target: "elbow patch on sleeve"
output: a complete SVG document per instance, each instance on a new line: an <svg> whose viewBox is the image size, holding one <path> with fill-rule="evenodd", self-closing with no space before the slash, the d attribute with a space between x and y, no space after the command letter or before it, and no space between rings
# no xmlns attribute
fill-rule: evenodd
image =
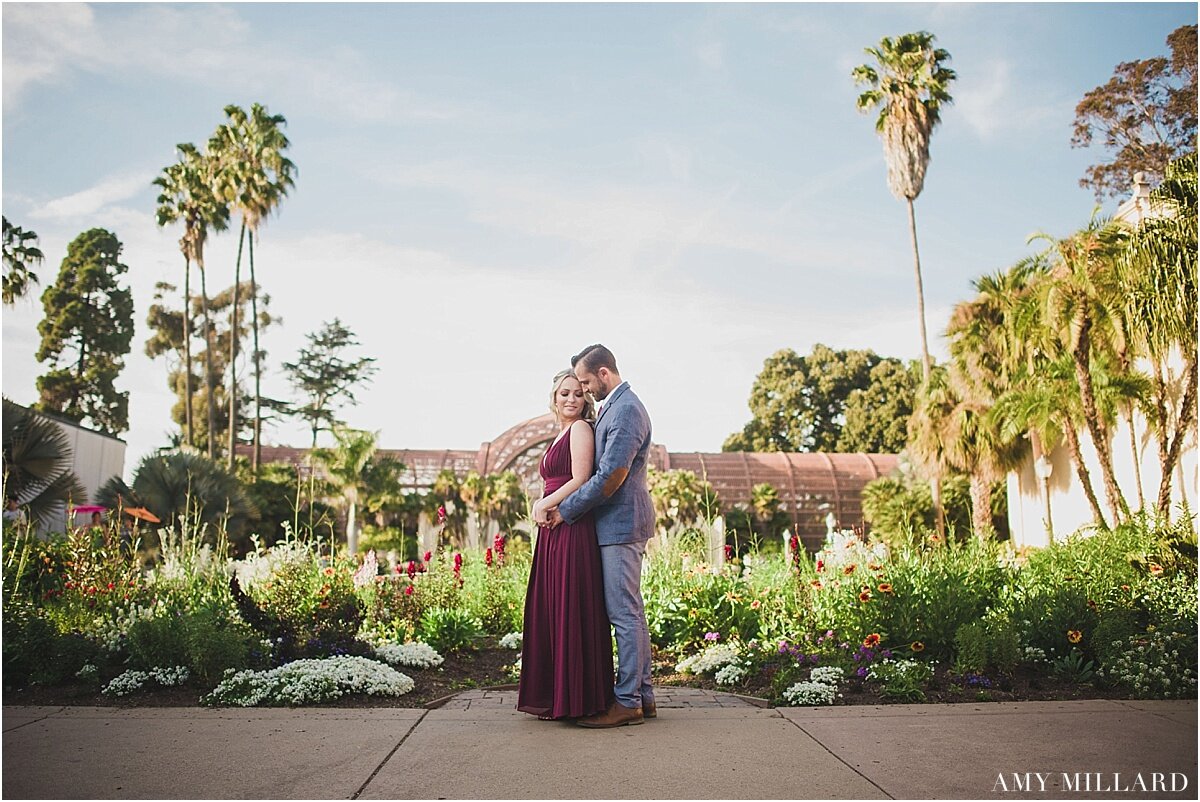
<svg viewBox="0 0 1200 802"><path fill-rule="evenodd" d="M617 468L609 478L605 482L602 489L603 494L606 498L612 496L621 486L629 473L628 469L622 468Z"/></svg>

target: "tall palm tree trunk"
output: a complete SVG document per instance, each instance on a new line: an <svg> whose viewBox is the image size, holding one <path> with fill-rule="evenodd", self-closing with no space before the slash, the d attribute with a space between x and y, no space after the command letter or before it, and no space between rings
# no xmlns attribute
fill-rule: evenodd
<svg viewBox="0 0 1200 802"><path fill-rule="evenodd" d="M980 541L986 541L994 535L994 528L992 524L991 505L991 481L980 471L973 471L970 476L970 492L972 503L972 522L975 535Z"/></svg>
<svg viewBox="0 0 1200 802"><path fill-rule="evenodd" d="M189 448L194 447L193 436L193 403L192 364L190 342L190 258L185 255L185 278L183 292L184 297L183 310L183 336L185 363L185 442Z"/></svg>
<svg viewBox="0 0 1200 802"><path fill-rule="evenodd" d="M215 459L216 444L215 439L215 395L213 361L213 330L206 287L206 272L203 257L198 257L198 266L201 283L202 310L205 327L205 337L206 347L205 351L207 430L207 454L210 459Z"/></svg>
<svg viewBox="0 0 1200 802"><path fill-rule="evenodd" d="M1174 434L1166 451L1165 457L1160 457L1162 474L1157 502L1158 511L1164 516L1169 516L1171 491L1171 473L1179 461L1182 444L1195 422L1198 389L1197 384L1198 379L1197 372L1198 365L1196 353L1188 355L1186 365L1188 380L1182 400ZM1164 425L1163 430L1165 437L1166 429Z"/></svg>
<svg viewBox="0 0 1200 802"><path fill-rule="evenodd" d="M1076 378L1080 393L1084 419L1098 457L1105 487L1106 499L1114 519L1114 523L1118 523L1130 514L1128 506L1117 484L1113 467L1111 445L1101 421L1090 373L1090 337L1092 322L1091 315L1083 314L1079 318L1079 333L1076 345L1072 352Z"/></svg>
<svg viewBox="0 0 1200 802"><path fill-rule="evenodd" d="M255 376L254 384L255 388L255 404L252 467L254 475L258 475L261 458L261 362L259 348L259 324L257 308L257 288L255 272L254 252L255 230L250 228L248 241L251 292L253 344L253 360Z"/></svg>
<svg viewBox="0 0 1200 802"><path fill-rule="evenodd" d="M1145 500L1137 441L1136 425L1133 404L1126 405L1125 418L1129 428L1130 444L1134 470L1139 509L1145 509Z"/></svg>
<svg viewBox="0 0 1200 802"><path fill-rule="evenodd" d="M1095 522L1102 531L1108 531L1109 528L1091 483L1090 474L1083 460L1078 436L1073 424L1068 421L1063 427L1064 435L1080 482L1093 513Z"/></svg>
<svg viewBox="0 0 1200 802"><path fill-rule="evenodd" d="M914 271L917 291L918 317L922 351L923 381L927 388L930 379L932 366L928 344L923 287L915 219L914 198L906 198L910 236L914 259ZM932 502L934 507L936 532L944 539L945 535L945 520L942 500L941 477L941 465L934 465L934 474L930 481Z"/></svg>
<svg viewBox="0 0 1200 802"><path fill-rule="evenodd" d="M228 453L227 465L230 471L234 471L237 428L237 396L236 363L237 349L239 337L238 328L238 315L240 280L240 266L246 230L246 224L243 218L239 239L239 243L235 267L235 278L233 290L231 321L231 337L229 367L230 379Z"/></svg>

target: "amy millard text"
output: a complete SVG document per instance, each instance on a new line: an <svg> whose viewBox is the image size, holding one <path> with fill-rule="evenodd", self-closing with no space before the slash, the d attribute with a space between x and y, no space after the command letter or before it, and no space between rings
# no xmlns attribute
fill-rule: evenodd
<svg viewBox="0 0 1200 802"><path fill-rule="evenodd" d="M1178 772L1156 772L1125 774L1120 773L1082 772L1015 772L1007 774L998 773L992 792L1008 792L1053 791L1094 793L1117 792L1163 792L1176 793L1186 790L1189 784L1188 775Z"/></svg>

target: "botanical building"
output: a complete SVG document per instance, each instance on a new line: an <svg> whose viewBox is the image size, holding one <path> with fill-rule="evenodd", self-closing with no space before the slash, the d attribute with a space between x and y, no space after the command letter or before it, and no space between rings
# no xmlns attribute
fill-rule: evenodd
<svg viewBox="0 0 1200 802"><path fill-rule="evenodd" d="M671 452L661 444L652 446L651 465L660 470L688 470L711 483L717 493L723 512L739 504L749 504L753 486L766 483L775 488L794 528L810 550L816 548L826 537L829 515L836 526L848 528L862 523L861 492L866 483L894 471L899 457L890 454L832 453ZM389 456L405 464L403 490L426 492L443 469L450 469L460 478L472 471L485 475L512 470L520 476L532 498L540 495L541 480L538 474L539 461L559 430L551 413L521 422L475 450L380 450L379 454ZM263 447L263 461L304 465L305 450L286 447Z"/></svg>

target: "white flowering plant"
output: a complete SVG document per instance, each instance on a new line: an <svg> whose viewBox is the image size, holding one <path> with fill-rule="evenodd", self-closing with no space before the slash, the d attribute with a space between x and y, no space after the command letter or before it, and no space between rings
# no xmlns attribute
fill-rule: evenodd
<svg viewBox="0 0 1200 802"><path fill-rule="evenodd" d="M422 642L414 641L401 644L392 643L379 645L375 649L376 656L392 665L398 665L418 669L424 669L435 668L443 664L444 658L432 647Z"/></svg>
<svg viewBox="0 0 1200 802"><path fill-rule="evenodd" d="M1135 635L1124 641L1113 641L1112 648L1121 650L1116 658L1096 671L1096 675L1114 684L1130 688L1136 698L1195 698L1197 690L1196 655L1194 647L1188 649L1187 638L1183 633L1154 630L1142 635Z"/></svg>
<svg viewBox="0 0 1200 802"><path fill-rule="evenodd" d="M836 698L840 697L836 687L822 682L807 681L809 682L799 682L791 686L783 692L783 697L791 706L809 706L832 705Z"/></svg>
<svg viewBox="0 0 1200 802"><path fill-rule="evenodd" d="M410 677L378 661L355 656L339 656L327 658L298 660L268 671L230 670L214 690L200 699L203 704L249 707L254 706L299 706L332 701L348 694L363 694L377 696L398 696L410 692L416 685Z"/></svg>
<svg viewBox="0 0 1200 802"><path fill-rule="evenodd" d="M740 651L735 643L719 643L708 647L701 652L681 660L676 666L677 672L695 674L714 673L727 666L738 662L741 657Z"/></svg>
<svg viewBox="0 0 1200 802"><path fill-rule="evenodd" d="M871 665L867 673L867 679L879 683L881 695L897 701L917 702L925 700L924 687L933 677L933 669L928 663L910 659L885 659Z"/></svg>
<svg viewBox="0 0 1200 802"><path fill-rule="evenodd" d="M153 681L162 686L167 687L177 686L187 682L191 674L186 666L176 666L174 667L156 667L147 671L129 670L116 677L108 683L102 691L103 694L111 696L124 696L141 689L149 682Z"/></svg>
<svg viewBox="0 0 1200 802"><path fill-rule="evenodd" d="M811 669L810 676L810 681L826 684L836 688L842 683L845 677L845 673L843 669L837 666L818 666Z"/></svg>
<svg viewBox="0 0 1200 802"><path fill-rule="evenodd" d="M519 632L512 632L503 636L499 641L499 646L506 649L519 650L522 648L523 640L523 633Z"/></svg>

